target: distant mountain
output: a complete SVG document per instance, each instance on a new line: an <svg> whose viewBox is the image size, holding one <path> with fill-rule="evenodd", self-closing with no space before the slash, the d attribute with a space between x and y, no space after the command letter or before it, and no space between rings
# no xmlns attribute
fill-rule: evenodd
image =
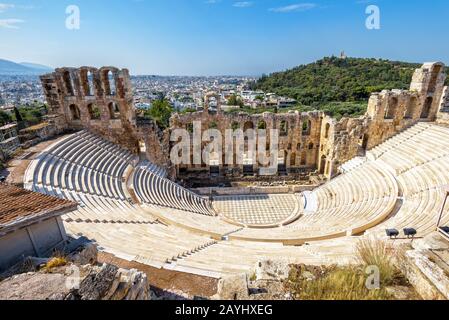
<svg viewBox="0 0 449 320"><path fill-rule="evenodd" d="M45 72L50 72L54 70L53 68L43 65L39 64L24 62L23 62L19 64L21 65L30 68L38 70L41 70Z"/></svg>
<svg viewBox="0 0 449 320"><path fill-rule="evenodd" d="M9 75L7 76L16 75L40 75L53 70L52 68L45 66L36 64L28 63L22 63L22 64L2 59L0 59L0 75Z"/></svg>

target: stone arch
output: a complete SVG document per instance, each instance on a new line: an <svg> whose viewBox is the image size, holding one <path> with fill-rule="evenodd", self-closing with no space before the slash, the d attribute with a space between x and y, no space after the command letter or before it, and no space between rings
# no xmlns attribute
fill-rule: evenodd
<svg viewBox="0 0 449 320"><path fill-rule="evenodd" d="M217 129L218 127L218 125L216 121L212 121L209 125L209 129Z"/></svg>
<svg viewBox="0 0 449 320"><path fill-rule="evenodd" d="M111 102L108 104L109 116L110 114L110 119L116 119L120 118L120 109L117 103L115 102Z"/></svg>
<svg viewBox="0 0 449 320"><path fill-rule="evenodd" d="M112 70L109 68L102 68L100 72L101 76L101 80L103 87L105 95L110 96L115 96L116 94L116 87L115 74L116 70Z"/></svg>
<svg viewBox="0 0 449 320"><path fill-rule="evenodd" d="M432 97L428 97L425 101L423 107L420 118L423 119L428 119L430 115L431 107L432 107L433 99Z"/></svg>
<svg viewBox="0 0 449 320"><path fill-rule="evenodd" d="M319 169L320 174L325 174L327 159L325 155L322 155L320 163L320 171Z"/></svg>
<svg viewBox="0 0 449 320"><path fill-rule="evenodd" d="M294 167L295 165L296 167L296 160L297 154L294 152L292 152L290 158L290 166Z"/></svg>
<svg viewBox="0 0 449 320"><path fill-rule="evenodd" d="M394 119L398 105L399 101L398 98L393 96L388 100L388 104L386 109L385 112L384 118L387 119Z"/></svg>
<svg viewBox="0 0 449 320"><path fill-rule="evenodd" d="M80 120L81 118L80 114L80 110L77 105L73 104L72 103L69 107L69 109L72 121L73 120Z"/></svg>
<svg viewBox="0 0 449 320"><path fill-rule="evenodd" d="M307 121L303 121L302 126L302 134L303 136L307 136L310 135L311 131L311 121L309 120L305 120Z"/></svg>
<svg viewBox="0 0 449 320"><path fill-rule="evenodd" d="M257 127L260 130L265 130L267 129L267 125L265 121L263 120L259 120Z"/></svg>
<svg viewBox="0 0 449 320"><path fill-rule="evenodd" d="M301 153L301 158L300 165L303 166L307 165L307 156L305 151Z"/></svg>
<svg viewBox="0 0 449 320"><path fill-rule="evenodd" d="M288 126L288 122L286 120L282 120L280 123L280 136L284 136L284 137L288 135L289 130Z"/></svg>
<svg viewBox="0 0 449 320"><path fill-rule="evenodd" d="M73 82L70 71L69 72L68 70L63 72L63 79L67 94L71 96L74 96L74 87Z"/></svg>
<svg viewBox="0 0 449 320"><path fill-rule="evenodd" d="M248 121L244 123L243 130L245 132L250 129L254 129L254 123L252 121Z"/></svg>
<svg viewBox="0 0 449 320"><path fill-rule="evenodd" d="M85 96L94 96L95 94L94 81L94 76L91 70L82 68L80 71L80 75L81 87Z"/></svg>
<svg viewBox="0 0 449 320"><path fill-rule="evenodd" d="M231 123L231 129L234 131L240 129L240 123L236 121L235 121Z"/></svg>
<svg viewBox="0 0 449 320"><path fill-rule="evenodd" d="M411 97L411 98L407 107L404 118L407 119L412 119L416 111L416 109L418 105L418 99L415 97Z"/></svg>
<svg viewBox="0 0 449 320"><path fill-rule="evenodd" d="M91 120L97 120L101 119L101 113L99 108L96 104L92 103L90 103L87 107L89 113L90 119Z"/></svg>
<svg viewBox="0 0 449 320"><path fill-rule="evenodd" d="M435 64L431 73L429 85L428 92L432 93L435 92L439 75L442 70L443 66L440 64Z"/></svg>
<svg viewBox="0 0 449 320"><path fill-rule="evenodd" d="M330 125L328 122L325 127L325 139L328 139L329 137Z"/></svg>

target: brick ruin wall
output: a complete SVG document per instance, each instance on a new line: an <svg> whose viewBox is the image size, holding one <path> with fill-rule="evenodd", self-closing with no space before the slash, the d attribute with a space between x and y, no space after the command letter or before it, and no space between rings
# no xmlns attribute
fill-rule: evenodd
<svg viewBox="0 0 449 320"><path fill-rule="evenodd" d="M63 133L85 129L100 135L108 140L121 146L137 154L142 144L146 145L146 155L148 159L161 166L168 166L168 153L164 148L164 133L151 121L138 119L133 103L133 95L129 73L127 69L118 69L114 67L105 67L98 69L91 67L83 67L79 68L61 68L52 73L40 77L49 108L48 122L56 128L57 133Z"/></svg>
<svg viewBox="0 0 449 320"><path fill-rule="evenodd" d="M210 173L210 165L206 163L174 166L170 164L169 155L174 143L170 141L170 135L173 130L181 128L190 130L194 121L201 121L203 131L211 127L218 129L225 137L225 130L232 128L248 129L267 128L268 136L271 129L279 129L279 156L283 161L286 174L295 175L305 172L315 172L329 178L336 174L340 165L374 147L419 121L436 121L442 124L449 124L449 89L443 86L446 78L443 63L426 63L421 68L416 70L409 90L388 90L372 94L369 100L367 114L358 118L343 118L338 121L318 111L302 113L296 111L282 114L266 113L254 115L243 113L224 114L219 108L213 112L206 110L184 114L174 114L170 121L170 128L162 132L153 121L139 118L133 103L132 89L128 70L111 67L105 67L98 69L90 67L57 69L54 73L42 76L41 79L49 108L48 120L59 133L84 129L91 131L137 154L141 150L140 146L145 145L147 159L157 164L168 168L172 176L181 176L187 173L207 177ZM218 164L219 175L237 179L243 175L243 165L225 165L223 149L223 160ZM252 163L255 176L260 171L257 159L253 159ZM209 144L203 143L202 148Z"/></svg>

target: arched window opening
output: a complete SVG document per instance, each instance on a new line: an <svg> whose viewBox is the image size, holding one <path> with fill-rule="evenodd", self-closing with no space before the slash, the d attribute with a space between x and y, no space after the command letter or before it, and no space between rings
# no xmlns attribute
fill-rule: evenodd
<svg viewBox="0 0 449 320"><path fill-rule="evenodd" d="M69 71L65 71L63 74L63 78L66 89L68 95L73 96L74 96L74 88L73 83L70 72Z"/></svg>
<svg viewBox="0 0 449 320"><path fill-rule="evenodd" d="M87 77L88 93L87 95L92 96L96 95L95 94L94 82L93 73L90 71L87 72Z"/></svg>
<svg viewBox="0 0 449 320"><path fill-rule="evenodd" d="M396 97L392 97L389 101L389 102L386 109L384 118L387 119L394 119L396 112L398 104L398 100Z"/></svg>
<svg viewBox="0 0 449 320"><path fill-rule="evenodd" d="M321 158L320 167L320 171L319 169L320 174L324 174L325 173L327 158L326 160L326 156L323 155Z"/></svg>
<svg viewBox="0 0 449 320"><path fill-rule="evenodd" d="M99 120L101 116L100 110L97 105L93 104L89 104L87 108L88 108L88 110L90 117L91 120Z"/></svg>
<svg viewBox="0 0 449 320"><path fill-rule="evenodd" d="M311 143L308 145L308 149L311 150L315 149L314 148L314 144L312 143Z"/></svg>
<svg viewBox="0 0 449 320"><path fill-rule="evenodd" d="M71 119L74 120L80 120L80 111L78 107L75 105L73 104L69 106L70 111L71 115Z"/></svg>
<svg viewBox="0 0 449 320"><path fill-rule="evenodd" d="M305 166L307 163L307 159L306 154L304 151L301 155L301 166Z"/></svg>
<svg viewBox="0 0 449 320"><path fill-rule="evenodd" d="M116 119L120 118L120 110L117 103L113 102L110 102L108 106L110 117L112 119Z"/></svg>
<svg viewBox="0 0 449 320"><path fill-rule="evenodd" d="M280 136L287 136L288 134L288 125L287 121L283 120L285 121L281 121L280 126Z"/></svg>
<svg viewBox="0 0 449 320"><path fill-rule="evenodd" d="M264 120L260 120L258 124L258 129L261 130L265 130L267 129L267 125L265 121Z"/></svg>
<svg viewBox="0 0 449 320"><path fill-rule="evenodd" d="M430 115L430 111L432 106L433 100L433 98L432 97L428 97L425 101L421 115L420 119L428 119Z"/></svg>
<svg viewBox="0 0 449 320"><path fill-rule="evenodd" d="M231 125L231 129L234 131L239 129L240 128L240 124L237 122L233 122Z"/></svg>
<svg viewBox="0 0 449 320"><path fill-rule="evenodd" d="M412 97L408 106L404 117L406 119L412 119L416 111L417 105L417 99L416 97Z"/></svg>
<svg viewBox="0 0 449 320"><path fill-rule="evenodd" d="M329 137L330 125L328 122L325 127L325 138L328 139Z"/></svg>
<svg viewBox="0 0 449 320"><path fill-rule="evenodd" d="M311 121L309 120L305 121L304 121L302 125L302 135L305 136L310 135L311 129Z"/></svg>
<svg viewBox="0 0 449 320"><path fill-rule="evenodd" d="M110 72L109 70L108 75L108 79L110 91L109 92L111 96L115 96L116 94L116 84L114 75L111 70Z"/></svg>

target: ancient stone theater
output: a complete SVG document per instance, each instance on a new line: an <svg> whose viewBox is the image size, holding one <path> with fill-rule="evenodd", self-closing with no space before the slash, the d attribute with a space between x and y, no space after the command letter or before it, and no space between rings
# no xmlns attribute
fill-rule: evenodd
<svg viewBox="0 0 449 320"><path fill-rule="evenodd" d="M22 179L27 189L78 203L77 210L61 216L68 236L85 237L95 242L100 250L118 260L170 271L216 278L231 274L251 273L258 261L269 259L312 265L351 264L355 259L354 248L358 240L369 237L388 239L387 231L397 230L399 243L411 235L421 237L446 228L449 223L449 209L443 204L447 194L449 179L449 92L444 85L446 77L443 63L427 63L415 71L409 90L392 90L371 94L366 115L356 118L334 119L319 111L257 114L227 113L222 110L219 99L214 107L206 104L203 110L191 113L172 115L169 129L162 130L151 120L143 118L133 104L133 92L128 70L111 67L95 68L62 68L40 77L49 107L48 122L56 136L30 163ZM232 160L240 156L244 161L224 161L230 150L222 150L207 162L174 164L169 156L176 143L170 136L177 129L184 129L194 136L194 123L201 123L200 133L213 127L225 136L227 130L267 129L268 134L276 128L279 137L277 144L278 159L275 174L267 174L257 157L245 150L233 149ZM208 143L190 146L202 150ZM267 139L265 145L272 148L273 141Z"/></svg>

